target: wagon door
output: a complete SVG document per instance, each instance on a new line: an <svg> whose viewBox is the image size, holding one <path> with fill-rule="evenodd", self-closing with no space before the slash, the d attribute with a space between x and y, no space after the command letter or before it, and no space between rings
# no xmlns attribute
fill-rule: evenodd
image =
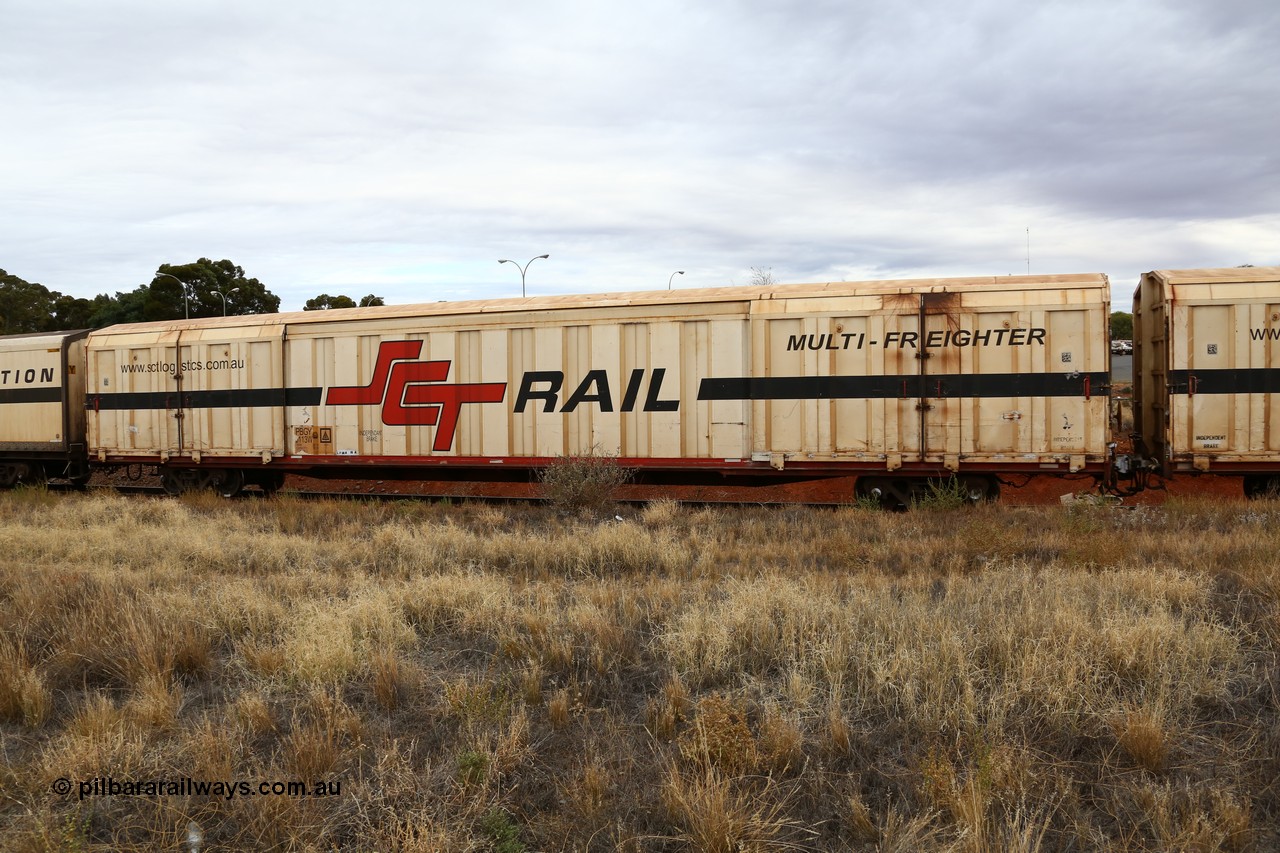
<svg viewBox="0 0 1280 853"><path fill-rule="evenodd" d="M959 328L958 320L959 293L938 292L919 294L920 347L916 354L919 378L916 387L920 442L919 461L945 465L951 471L959 468L959 456L964 446L972 444L972 426L971 420L965 418L965 401L956 395L958 389L950 387L961 373L961 353L957 347L945 345Z"/></svg>
<svg viewBox="0 0 1280 853"><path fill-rule="evenodd" d="M818 349L816 363L832 374L834 383L822 393L830 398L832 438L837 458L871 461L883 458L885 471L896 471L905 464L919 462L922 451L919 410L919 302L915 294L889 294L879 299L879 308L861 312L854 310L837 314L827 326L816 329L805 339Z"/></svg>
<svg viewBox="0 0 1280 853"><path fill-rule="evenodd" d="M752 399L753 452L768 454L775 465L788 458L838 458L895 470L920 460L919 375L919 301L916 293L876 295L861 302L846 300L839 304L819 303L811 308L798 301L787 306L799 316L765 316L753 324L753 376L748 380L718 385L719 399Z"/></svg>
<svg viewBox="0 0 1280 853"><path fill-rule="evenodd" d="M1249 412L1250 450L1262 447L1269 456L1280 453L1280 387L1280 304L1270 303L1265 306L1265 311L1260 323L1250 328L1250 367L1256 368L1249 371L1252 376L1261 375L1262 379L1251 386L1262 389L1266 393L1252 399Z"/></svg>
<svg viewBox="0 0 1280 853"><path fill-rule="evenodd" d="M201 460L223 457L266 459L284 452L284 423L286 400L283 361L283 325L196 328L183 332L180 365L181 408L182 451Z"/></svg>
<svg viewBox="0 0 1280 853"><path fill-rule="evenodd" d="M1220 394L1221 376L1230 375L1234 352L1232 305L1191 305L1185 310L1186 332L1181 338L1186 351L1181 354L1185 359L1186 371L1173 371L1169 389L1173 406L1173 447L1187 449L1195 456L1206 457L1232 451L1234 422L1237 413L1235 405ZM1196 459L1197 465L1207 467L1207 461Z"/></svg>
<svg viewBox="0 0 1280 853"><path fill-rule="evenodd" d="M163 346L162 362L172 367L162 381L167 386L164 390L165 438L164 446L170 459L177 459L189 455L193 446L191 431L194 420L191 416L191 404L186 371L190 357L190 347L182 345L180 332L172 345Z"/></svg>

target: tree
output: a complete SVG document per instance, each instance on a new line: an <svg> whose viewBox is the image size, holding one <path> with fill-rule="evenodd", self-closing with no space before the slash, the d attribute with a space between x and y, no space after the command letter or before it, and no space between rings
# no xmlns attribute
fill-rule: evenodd
<svg viewBox="0 0 1280 853"><path fill-rule="evenodd" d="M112 298L101 293L92 300L55 293L52 303L51 329L60 331L78 329L95 328L94 315Z"/></svg>
<svg viewBox="0 0 1280 853"><path fill-rule="evenodd" d="M304 311L352 308L357 307L357 303L349 297L344 295L331 296L327 294L321 294L305 302L303 309Z"/></svg>
<svg viewBox="0 0 1280 853"><path fill-rule="evenodd" d="M39 283L31 283L0 269L0 334L19 334L50 331L52 327L53 303L62 294L56 294Z"/></svg>
<svg viewBox="0 0 1280 853"><path fill-rule="evenodd" d="M225 259L217 262L202 258L195 262L182 265L162 264L150 283L141 285L131 291L117 292L114 297L102 295L86 302L90 326L96 328L108 325L219 316L224 314L223 295L226 300L226 314L274 313L279 310L280 299L265 288L258 279L246 277L242 268Z"/></svg>
<svg viewBox="0 0 1280 853"><path fill-rule="evenodd" d="M70 296L51 290L40 284L27 282L0 269L0 334L19 334L82 329L96 327L93 318L100 305L111 298L101 294L93 300Z"/></svg>
<svg viewBox="0 0 1280 853"><path fill-rule="evenodd" d="M16 334L102 327L122 323L180 319L188 315L193 318L223 315L223 299L217 292L226 296L227 314L271 313L278 311L280 300L256 279L246 277L243 269L228 260L214 261L202 258L193 263L182 265L161 265L152 282L114 296L100 294L91 299L69 296L29 282L0 270L0 334Z"/></svg>
<svg viewBox="0 0 1280 853"><path fill-rule="evenodd" d="M185 316L187 311L192 318L200 317L223 316L225 296L227 314L249 314L274 313L279 311L280 299L265 288L258 279L246 277L243 268L226 259L216 262L201 257L197 262L177 266L162 264L157 271L166 275L157 275L150 284L151 296L143 309L148 319L175 319ZM168 276L172 276L187 284L186 306L183 299L182 285Z"/></svg>
<svg viewBox="0 0 1280 853"><path fill-rule="evenodd" d="M309 300L304 305L303 311L345 308L380 306L386 305L383 298L373 294L369 294L361 298L358 303L350 297L341 294L333 296L326 294L321 294Z"/></svg>
<svg viewBox="0 0 1280 853"><path fill-rule="evenodd" d="M764 269L752 267L752 275L749 284L750 286L763 287L772 286L776 284L776 280L772 273L771 268Z"/></svg>
<svg viewBox="0 0 1280 853"><path fill-rule="evenodd" d="M1131 314L1120 311L1110 314L1110 331L1112 340L1131 340L1133 336L1133 319Z"/></svg>

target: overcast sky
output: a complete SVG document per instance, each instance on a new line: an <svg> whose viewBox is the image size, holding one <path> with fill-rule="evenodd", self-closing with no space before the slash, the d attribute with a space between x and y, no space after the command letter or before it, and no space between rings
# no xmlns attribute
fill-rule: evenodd
<svg viewBox="0 0 1280 853"><path fill-rule="evenodd" d="M1139 273L1156 268L1280 264L1280 4L1273 0L1149 0L837 2L650 2L373 0L369 2L0 0L0 269L78 297L134 289L163 264L229 258L280 296L287 311L320 292L381 295L390 303L519 295L519 270L496 260L551 254L528 267L529 295L665 288L673 271L677 288L747 284L755 266L786 282L1026 273L1043 273L1105 272L1112 277L1115 308L1126 308Z"/></svg>

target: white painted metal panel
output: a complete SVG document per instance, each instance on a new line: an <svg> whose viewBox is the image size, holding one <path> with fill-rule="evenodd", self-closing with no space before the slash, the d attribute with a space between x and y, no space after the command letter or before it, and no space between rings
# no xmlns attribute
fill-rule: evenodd
<svg viewBox="0 0 1280 853"><path fill-rule="evenodd" d="M91 334L86 342L89 446L91 454L101 457L236 457L281 454L284 448L283 326L256 322L256 318L240 318L240 325L146 324L113 327Z"/></svg>
<svg viewBox="0 0 1280 853"><path fill-rule="evenodd" d="M165 326L140 324L132 326L118 326L92 333L86 343L89 454L99 456L154 457L179 452L176 416L180 411L177 375L180 362L176 343L181 331Z"/></svg>
<svg viewBox="0 0 1280 853"><path fill-rule="evenodd" d="M1107 438L1106 380L1109 355L1106 336L1108 285L1104 275L1045 279L1018 277L978 286L969 281L904 283L895 291L851 285L847 294L773 301L756 305L754 376L767 378L753 403L757 425L754 450L775 459L880 461L888 471L910 462L923 462L955 469L966 463L1063 463L1075 467L1105 459Z"/></svg>
<svg viewBox="0 0 1280 853"><path fill-rule="evenodd" d="M8 336L0 338L0 452L34 451L43 453L63 451L70 443L82 440L83 409L79 397L71 395L79 386L77 374L66 375L63 362L64 346L77 348L79 343L67 340L80 332ZM64 400L77 407L70 421L64 416ZM72 370L79 370L73 351L69 360ZM74 385L65 387L69 379Z"/></svg>
<svg viewBox="0 0 1280 853"><path fill-rule="evenodd" d="M1088 377L1105 375L1107 283L1103 275L824 284L391 307L122 327L98 334L90 348L94 394L119 393L149 405L98 413L95 445L113 454L175 453L248 456L285 451L293 458L378 457L416 462L538 459L597 450L634 459L723 461L765 457L773 464L854 462L894 468L912 462L951 464L1100 459L1105 452L1106 391L1089 392ZM288 396L283 407L218 407L214 401L275 389ZM239 364L227 370L164 370L162 364ZM1027 391L1026 375L1045 379L1053 394Z"/></svg>
<svg viewBox="0 0 1280 853"><path fill-rule="evenodd" d="M1162 270L1144 274L1135 296L1135 424L1147 450L1171 470L1265 470L1280 463L1280 331L1280 266L1199 270Z"/></svg>

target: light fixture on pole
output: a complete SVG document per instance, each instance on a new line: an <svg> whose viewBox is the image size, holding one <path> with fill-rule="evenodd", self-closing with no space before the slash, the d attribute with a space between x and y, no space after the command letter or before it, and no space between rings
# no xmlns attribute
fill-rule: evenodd
<svg viewBox="0 0 1280 853"><path fill-rule="evenodd" d="M672 288L672 281L675 275L679 274L680 275L685 275L684 271L674 271L669 278L668 289L671 290Z"/></svg>
<svg viewBox="0 0 1280 853"><path fill-rule="evenodd" d="M532 258L523 266L512 260L504 259L499 259L498 263L511 263L520 269L522 284L522 298L526 296L525 278L526 270L533 260L540 259L545 259L549 258L549 253Z"/></svg>
<svg viewBox="0 0 1280 853"><path fill-rule="evenodd" d="M220 290L212 290L211 292L222 298L223 316L227 316L227 296L237 292L241 289L238 287L233 288L224 295Z"/></svg>
<svg viewBox="0 0 1280 853"><path fill-rule="evenodd" d="M178 282L182 287L184 302L184 318L189 320L188 283L171 274L163 272L157 272L154 277L160 277L162 276L171 278Z"/></svg>

